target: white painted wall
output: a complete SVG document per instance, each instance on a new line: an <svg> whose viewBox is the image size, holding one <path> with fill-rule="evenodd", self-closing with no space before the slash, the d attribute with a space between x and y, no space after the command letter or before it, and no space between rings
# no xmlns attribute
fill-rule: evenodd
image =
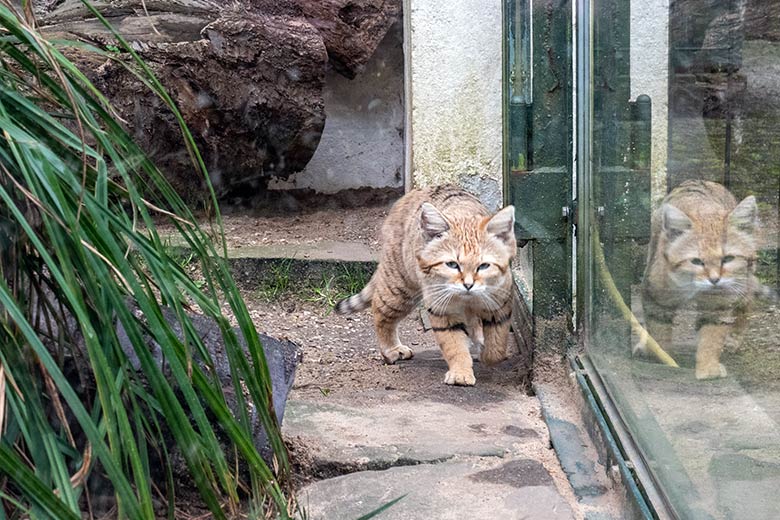
<svg viewBox="0 0 780 520"><path fill-rule="evenodd" d="M333 71L327 72L324 93L326 123L318 148L305 169L284 181L272 180L269 189L296 189L309 188L321 193L332 193L353 188L398 188L404 186L404 108L403 91L404 85L403 24L399 21L389 31L362 72L350 80Z"/></svg>
<svg viewBox="0 0 780 520"><path fill-rule="evenodd" d="M651 142L651 197L654 203L658 203L666 194L666 181L668 150L668 117L669 102L668 98L669 22L669 0L631 0L630 55L630 68L631 96L634 101L640 94L647 94L652 99Z"/></svg>
<svg viewBox="0 0 780 520"><path fill-rule="evenodd" d="M490 210L498 209L502 204L502 6L500 0L405 0L404 11L407 30L405 46L407 65L407 158L407 188L450 183L458 184L479 196Z"/></svg>

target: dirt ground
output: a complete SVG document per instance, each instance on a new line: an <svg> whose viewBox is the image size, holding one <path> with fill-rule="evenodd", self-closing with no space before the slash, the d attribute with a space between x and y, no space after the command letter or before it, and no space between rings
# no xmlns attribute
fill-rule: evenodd
<svg viewBox="0 0 780 520"><path fill-rule="evenodd" d="M400 339L417 353L412 360L386 366L378 350L371 317L368 311L346 316L335 314L326 304L302 301L294 296L286 295L275 301L268 301L255 295L247 295L247 306L259 332L293 341L301 346L302 360L298 368L291 398L367 401L374 399L373 390L383 390L405 392L418 398L447 400L466 405L478 405L487 401L502 399L523 389L523 381L518 371L519 360L514 342L509 345L510 358L497 366L489 368L475 362L475 375L482 390L479 394L443 384L446 364L440 354L431 331L426 331L416 310L399 325Z"/></svg>
<svg viewBox="0 0 780 520"><path fill-rule="evenodd" d="M367 208L357 213L347 211L315 210L302 215L292 216L280 216L259 218L240 214L229 214L224 216L224 226L228 247L235 248L274 244L313 244L321 241L334 240L357 242L379 251L379 229L389 209L389 205L380 205Z"/></svg>
<svg viewBox="0 0 780 520"><path fill-rule="evenodd" d="M379 230L390 208L399 195L396 190L348 190L337 198L304 194L294 195L280 191L269 204L260 209L227 208L222 215L225 239L230 250L263 245L286 244L313 244L324 241L343 241L360 243L375 251L379 250ZM163 235L174 231L170 225L158 223L158 231ZM201 214L201 226L209 230L208 220Z"/></svg>

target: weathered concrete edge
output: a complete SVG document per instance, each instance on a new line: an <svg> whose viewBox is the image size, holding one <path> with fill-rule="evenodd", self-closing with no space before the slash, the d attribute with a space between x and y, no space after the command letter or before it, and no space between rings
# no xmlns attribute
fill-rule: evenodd
<svg viewBox="0 0 780 520"><path fill-rule="evenodd" d="M227 245L227 260L244 258L261 259L291 259L320 261L367 262L377 262L379 258L379 252L371 249L362 242L329 240L307 243L286 243L261 244L238 247ZM184 251L190 251L188 244L178 235L161 235L161 240L172 248ZM221 250L219 245L215 244L217 251Z"/></svg>
<svg viewBox="0 0 780 520"><path fill-rule="evenodd" d="M290 287L294 290L301 285L311 281L318 282L326 278L342 274L347 270L354 271L359 270L363 272L367 281L376 269L376 263L372 262L333 260L320 260L289 258L244 258L228 258L228 264L232 275L238 287L244 289L253 289L257 287L258 280L275 277L277 269L290 270L292 282Z"/></svg>
<svg viewBox="0 0 780 520"><path fill-rule="evenodd" d="M293 258L303 260L313 260L355 262L378 262L378 254L360 242L336 241L321 241L314 243L276 243L268 245L257 245L245 247L228 249L228 259L243 258L276 259Z"/></svg>
<svg viewBox="0 0 780 520"><path fill-rule="evenodd" d="M572 379L571 395L582 419L584 428L598 453L600 465L606 470L606 476L611 482L621 503L621 509L624 513L624 518L632 520L647 520L656 518L646 498L640 489L598 404L592 390L582 373L582 367L578 365L575 356L571 355L567 358L575 375ZM565 441L554 428L549 428L551 441L557 456L574 489L574 476L586 481L588 476L583 474L578 467L568 464L562 454L562 450L580 450L582 458L589 459L580 446L564 446ZM551 402L543 398L544 386L534 384L534 389L539 397L543 417L548 426L558 420L559 413ZM578 502L585 504L584 497L577 496Z"/></svg>

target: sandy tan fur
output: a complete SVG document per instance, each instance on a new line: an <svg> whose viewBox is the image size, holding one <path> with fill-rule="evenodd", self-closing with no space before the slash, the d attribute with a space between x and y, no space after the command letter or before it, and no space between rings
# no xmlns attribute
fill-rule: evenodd
<svg viewBox="0 0 780 520"><path fill-rule="evenodd" d="M492 216L475 197L456 187L442 186L409 192L392 207L382 229L382 254L378 269L362 292L336 304L336 312L347 313L371 307L379 345L384 359L389 363L413 357L412 350L400 342L397 332L398 322L422 301L428 310L435 336L449 368L444 378L447 384L471 385L475 383L469 346L473 344L481 349L480 360L491 365L505 359L511 315L511 274L509 265L517 249L514 234L514 208L508 207Z"/></svg>
<svg viewBox="0 0 780 520"><path fill-rule="evenodd" d="M755 281L755 228L757 224L755 197L747 197L738 204L732 194L722 185L707 181L687 181L670 192L653 215L650 248L642 288L643 307L648 330L663 348L672 343L672 326L674 318L680 308L695 308L698 316L696 325L698 332L695 374L698 379L722 377L727 373L719 359L728 334L738 334L744 326L746 314L760 285ZM642 350L645 346L639 343L634 350Z"/></svg>

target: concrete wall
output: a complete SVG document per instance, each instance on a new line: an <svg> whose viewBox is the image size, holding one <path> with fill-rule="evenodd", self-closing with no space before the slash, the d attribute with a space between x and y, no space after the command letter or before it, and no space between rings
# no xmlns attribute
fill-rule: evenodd
<svg viewBox="0 0 780 520"><path fill-rule="evenodd" d="M363 71L351 80L331 71L327 73L324 94L326 118L325 128L316 152L304 170L283 181L272 181L269 189L294 189L309 188L321 193L332 193L351 188L398 188L404 186L404 78L403 25L400 21L392 27Z"/></svg>
<svg viewBox="0 0 780 520"><path fill-rule="evenodd" d="M351 81L331 71L326 78L325 103L327 119L321 142L307 168L284 181L271 181L270 189L294 189L309 188L322 193L333 193L350 188L421 187L446 183L458 184L480 197L492 211L503 206L502 179L502 8L501 0L404 0L404 20L392 28L362 73Z"/></svg>
<svg viewBox="0 0 780 520"><path fill-rule="evenodd" d="M630 75L632 100L642 94L647 94L652 99L651 132L651 195L654 202L658 203L666 194L666 181L668 150L669 102L668 98L669 22L669 0L631 0L630 55Z"/></svg>
<svg viewBox="0 0 780 520"><path fill-rule="evenodd" d="M404 11L406 20L407 100L409 107L407 122L407 187L420 187L450 182L458 184L479 196L491 211L502 206L502 8L500 0L405 0Z"/></svg>

